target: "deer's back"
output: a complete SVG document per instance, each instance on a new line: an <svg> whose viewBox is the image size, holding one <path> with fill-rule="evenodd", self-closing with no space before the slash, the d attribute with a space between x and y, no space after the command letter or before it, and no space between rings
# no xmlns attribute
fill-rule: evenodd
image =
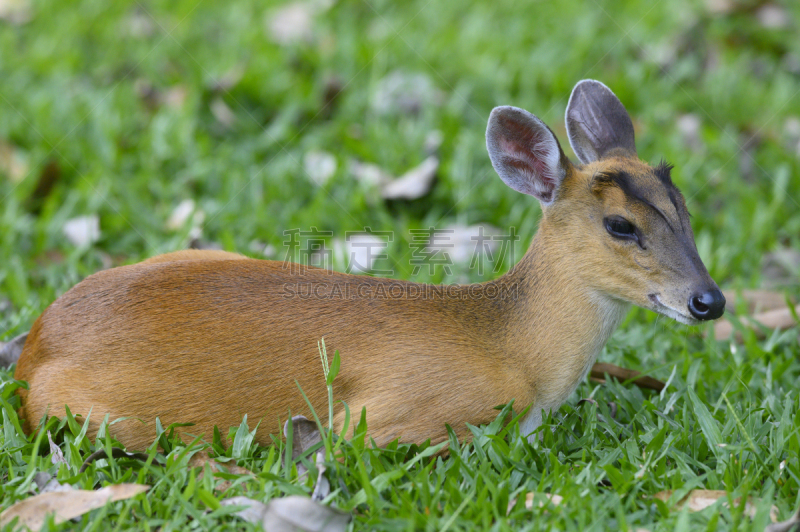
<svg viewBox="0 0 800 532"><path fill-rule="evenodd" d="M223 431L240 423L245 412L251 421L262 420L261 439L277 432L289 413L311 415L298 388L298 383L322 418L327 411L327 396L317 342L324 337L330 358L339 349L343 367L334 385L335 398L345 400L356 413L366 405L373 437L427 438L442 432L445 422L464 426L457 417L485 410L490 420L495 403L485 399L495 392L498 369L484 340L473 326L469 306L455 308L441 299L402 298L402 289L421 285L392 281L394 296L381 289L388 281L237 257L237 260L157 260L95 273L56 300L35 323L18 364L16 378L29 381L31 391L23 393L24 413L30 429L45 412L61 416L66 402L74 413L92 416L94 430L106 413L110 420L130 416L148 422L147 428L132 420L115 425L117 437L129 445L144 446L152 441L154 417L158 416L163 423L195 422L186 432L210 436L214 424Z"/></svg>

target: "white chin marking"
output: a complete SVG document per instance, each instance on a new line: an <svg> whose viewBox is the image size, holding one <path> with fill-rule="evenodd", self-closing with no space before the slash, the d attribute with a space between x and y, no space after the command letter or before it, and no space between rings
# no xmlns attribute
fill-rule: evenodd
<svg viewBox="0 0 800 532"><path fill-rule="evenodd" d="M661 303L657 295L656 295L650 299L654 304L651 308L653 311L673 319L681 323L688 325L697 325L701 323L701 321L681 313Z"/></svg>

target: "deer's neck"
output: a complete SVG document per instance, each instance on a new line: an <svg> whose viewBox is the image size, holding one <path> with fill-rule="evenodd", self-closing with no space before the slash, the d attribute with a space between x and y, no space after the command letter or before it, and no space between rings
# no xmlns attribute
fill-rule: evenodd
<svg viewBox="0 0 800 532"><path fill-rule="evenodd" d="M505 331L504 343L512 371L517 371L531 384L534 406L546 409L556 408L563 403L585 377L603 346L619 324L629 308L629 304L610 298L588 285L582 272L583 265L576 260L575 255L563 242L563 235L554 234L544 221L524 258L507 274L497 281L516 290L516 301L506 306L507 313L503 320Z"/></svg>

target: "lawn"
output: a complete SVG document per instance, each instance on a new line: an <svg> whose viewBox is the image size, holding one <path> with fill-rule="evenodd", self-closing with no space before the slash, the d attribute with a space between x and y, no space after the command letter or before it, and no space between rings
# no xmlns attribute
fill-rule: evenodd
<svg viewBox="0 0 800 532"><path fill-rule="evenodd" d="M635 3L622 0L464 3L451 0L318 0L306 3L167 1L0 1L0 342L24 332L56 297L94 271L194 245L214 246L260 258L287 258L287 238L317 229L332 250L351 232L389 231L393 239L372 269L394 278L442 283L493 279L521 257L536 230L539 203L504 186L491 167L483 139L489 111L498 104L527 108L549 124L572 160L563 120L570 89L580 78L600 79L618 95L634 119L639 157L654 164L662 158L675 165L672 178L686 197L700 255L723 290L767 288L791 299L800 295L800 3L721 0ZM643 372L669 384L661 393L641 389L628 382L584 382L565 405L546 419L539 439L528 444L515 422L473 428L472 442L450 442L450 455L437 455L429 445L395 444L380 450L362 436L338 443L339 457L326 463L332 491L325 502L353 514L352 530L764 530L772 514L784 521L800 508L800 353L797 327L761 335L734 322L740 336L716 341L709 326L687 327L634 308L599 359ZM88 453L116 445L108 434L91 442L82 434L82 419L51 420L48 426L67 463L53 465L46 436L27 436L19 430L13 369L0 371L3 416L0 437L0 511L35 493L34 474L47 471L63 483L89 490L126 481L148 484L151 490L48 529L111 530L256 529L218 501L241 494L263 502L287 495L311 495L315 475L301 476L279 442L266 448L253 445L246 425L189 446L163 434L151 447L148 462L114 457L77 472ZM470 268L467 260L429 270L410 261L420 230L482 224L521 237L495 268ZM434 155L439 163L431 190L417 199L386 199L362 169L399 177ZM723 502L693 513L677 502L695 489L723 490ZM202 448L231 469L215 474L188 466ZM330 265L339 271L348 268L342 252L333 252ZM666 490L675 491L666 503L653 496ZM734 303L738 317L747 312L745 302ZM546 493L562 498L546 504Z"/></svg>

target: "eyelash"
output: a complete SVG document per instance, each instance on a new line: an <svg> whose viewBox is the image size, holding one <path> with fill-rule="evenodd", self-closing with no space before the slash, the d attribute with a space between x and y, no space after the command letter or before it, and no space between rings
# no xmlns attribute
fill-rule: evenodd
<svg viewBox="0 0 800 532"><path fill-rule="evenodd" d="M637 243L642 249L645 249L642 243L637 229L634 224L621 217L615 216L613 217L608 217L604 219L604 224L607 231L612 237L622 240L630 240Z"/></svg>

